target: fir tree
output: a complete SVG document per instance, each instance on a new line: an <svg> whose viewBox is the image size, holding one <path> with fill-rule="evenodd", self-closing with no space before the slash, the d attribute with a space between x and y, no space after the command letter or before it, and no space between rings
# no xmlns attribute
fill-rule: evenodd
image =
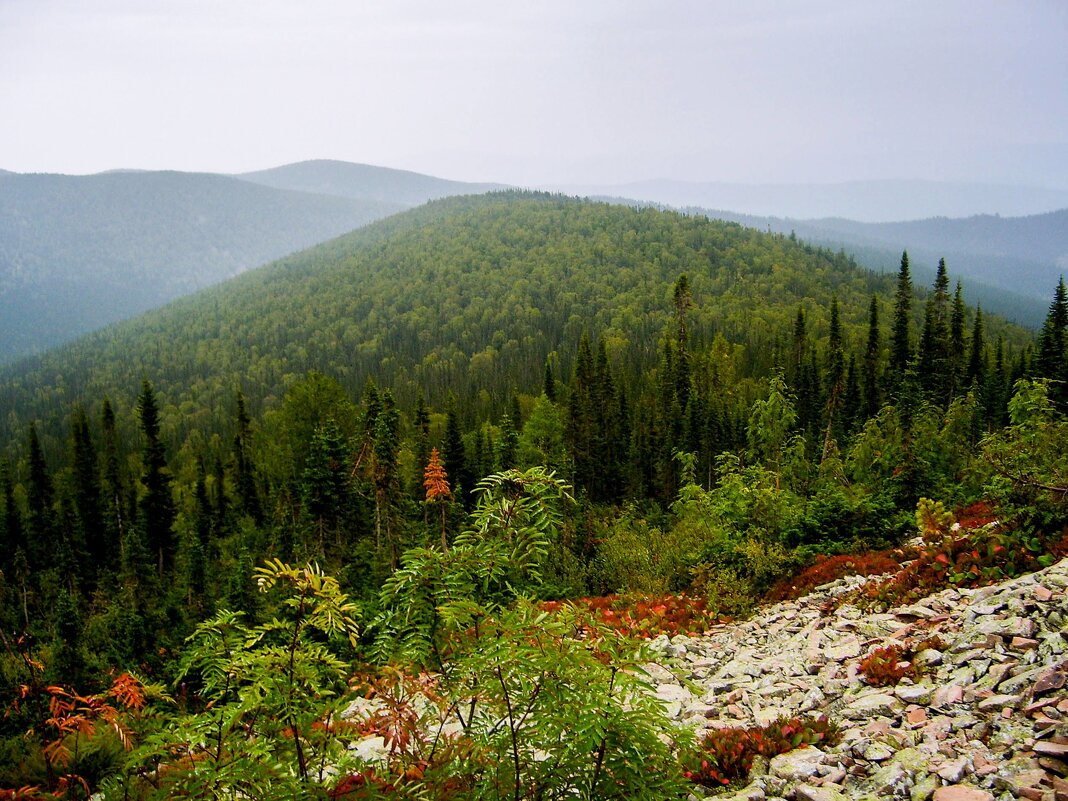
<svg viewBox="0 0 1068 801"><path fill-rule="evenodd" d="M907 251L903 252L898 276L892 325L890 356L888 371L889 382L892 393L896 394L902 383L912 357L910 334L911 319L912 288Z"/></svg>
<svg viewBox="0 0 1068 801"><path fill-rule="evenodd" d="M164 446L160 438L160 425L158 408L153 388L147 380L142 381L142 389L137 404L143 438L142 463L142 478L143 492L139 506L139 520L145 544L156 560L158 572L161 578L173 565L176 546L172 529L176 513L171 491L171 478L166 462Z"/></svg>
<svg viewBox="0 0 1068 801"><path fill-rule="evenodd" d="M1068 407L1068 331L1068 301L1063 275L1058 282L1039 340L1037 356L1035 360L1035 374L1054 382L1050 391L1051 398L1063 408Z"/></svg>
<svg viewBox="0 0 1068 801"><path fill-rule="evenodd" d="M73 487L73 499L81 541L85 546L87 558L85 576L89 583L89 591L95 584L97 572L107 564L109 545L103 522L97 452L92 441L88 420L84 407L78 405L72 416L71 460Z"/></svg>
<svg viewBox="0 0 1068 801"><path fill-rule="evenodd" d="M233 443L234 487L242 512L257 522L262 522L263 516L256 485L254 472L249 453L251 440L251 422L247 412L243 393L239 390L236 395L236 412L235 416L236 430ZM220 484L219 493L223 491Z"/></svg>
<svg viewBox="0 0 1068 801"><path fill-rule="evenodd" d="M881 350L881 341L878 314L878 304L877 297L873 294L869 307L869 314L868 331L863 366L863 414L866 419L876 415L882 406L880 388L879 362Z"/></svg>
<svg viewBox="0 0 1068 801"><path fill-rule="evenodd" d="M966 312L962 294L962 283L958 280L954 294L950 324L949 339L950 343L949 358L950 397L955 396L960 390L961 379L965 377L967 365L965 361L967 350L965 327Z"/></svg>
<svg viewBox="0 0 1068 801"><path fill-rule="evenodd" d="M919 374L927 395L934 403L944 408L948 405L951 385L950 340L948 278L944 259L940 259L932 294L928 298L925 311L924 327L919 349Z"/></svg>

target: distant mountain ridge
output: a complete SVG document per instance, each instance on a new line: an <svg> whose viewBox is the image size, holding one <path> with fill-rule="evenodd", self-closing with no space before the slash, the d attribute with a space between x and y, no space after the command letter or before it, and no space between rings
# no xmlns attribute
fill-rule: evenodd
<svg viewBox="0 0 1068 801"><path fill-rule="evenodd" d="M309 160L260 171L243 173L236 176L241 179L272 187L357 199L416 205L432 200L454 195L477 194L507 188L502 184L472 183L449 180L404 170L332 160Z"/></svg>
<svg viewBox="0 0 1068 801"><path fill-rule="evenodd" d="M615 185L558 185L546 188L577 195L625 197L683 207L697 207L728 210L740 214L805 219L838 217L865 222L916 220L933 217L968 217L981 214L999 214L1003 216L1029 216L1068 207L1068 190L1013 185L924 181L861 181L820 184L748 184L667 180L648 180Z"/></svg>
<svg viewBox="0 0 1068 801"><path fill-rule="evenodd" d="M113 170L93 175L23 174L0 171L0 363L52 347L88 331L135 315L265 263L431 199L486 191L496 186L462 183L382 167L321 161L288 165L243 177L169 171Z"/></svg>

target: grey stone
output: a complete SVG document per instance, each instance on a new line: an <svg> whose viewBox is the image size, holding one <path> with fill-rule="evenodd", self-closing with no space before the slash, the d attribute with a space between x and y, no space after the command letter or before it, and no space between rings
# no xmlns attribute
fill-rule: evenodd
<svg viewBox="0 0 1068 801"><path fill-rule="evenodd" d="M798 781L816 776L825 757L824 752L813 746L806 746L775 756L770 760L769 769L770 774L787 781Z"/></svg>
<svg viewBox="0 0 1068 801"><path fill-rule="evenodd" d="M903 705L898 699L891 695L879 693L860 697L848 704L842 712L844 716L852 720L866 720L877 716L888 717L895 714L901 710Z"/></svg>

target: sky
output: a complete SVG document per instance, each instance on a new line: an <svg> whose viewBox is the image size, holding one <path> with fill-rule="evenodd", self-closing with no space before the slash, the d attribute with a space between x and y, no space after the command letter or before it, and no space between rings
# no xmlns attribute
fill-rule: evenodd
<svg viewBox="0 0 1068 801"><path fill-rule="evenodd" d="M1068 190L1068 1L890 0L723 1L507 0L0 0L0 168L21 172L87 173L116 168L241 172L312 158L329 158L415 170L448 178L521 184L616 184L653 179L763 183L906 179L1024 184Z"/></svg>

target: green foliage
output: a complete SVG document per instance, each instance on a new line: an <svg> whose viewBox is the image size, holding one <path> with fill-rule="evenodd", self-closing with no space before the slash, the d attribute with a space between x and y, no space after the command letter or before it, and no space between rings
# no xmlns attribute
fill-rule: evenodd
<svg viewBox="0 0 1068 801"><path fill-rule="evenodd" d="M485 478L476 489L477 501L467 529L458 536L447 552L429 548L410 549L402 557L400 567L384 582L379 600L383 611L372 625L377 633L374 652L380 660L390 658L421 665L432 661L440 670L453 639L470 627L482 608L494 609L514 599L518 593L531 588L541 579L540 566L561 522L559 504L570 499L565 484L543 468L535 467L526 471L508 470Z"/></svg>
<svg viewBox="0 0 1068 801"><path fill-rule="evenodd" d="M304 797L309 781L322 781L326 769L342 762L345 753L329 723L338 717L348 663L339 654L357 645L356 609L334 579L310 565L299 569L274 559L255 571L260 591L282 590L277 617L256 626L245 622L243 613L223 611L197 626L188 643L176 681L191 708L165 722L158 731L148 734L132 755L123 774L110 781L105 797L171 798L181 796L226 797L236 793L266 799Z"/></svg>
<svg viewBox="0 0 1068 801"><path fill-rule="evenodd" d="M1053 532L1068 525L1068 420L1057 412L1050 398L1048 381L1019 380L1015 386L1015 393L1009 403L1010 426L988 435L982 440L982 455L991 472L985 490L1014 525L1041 531Z"/></svg>

